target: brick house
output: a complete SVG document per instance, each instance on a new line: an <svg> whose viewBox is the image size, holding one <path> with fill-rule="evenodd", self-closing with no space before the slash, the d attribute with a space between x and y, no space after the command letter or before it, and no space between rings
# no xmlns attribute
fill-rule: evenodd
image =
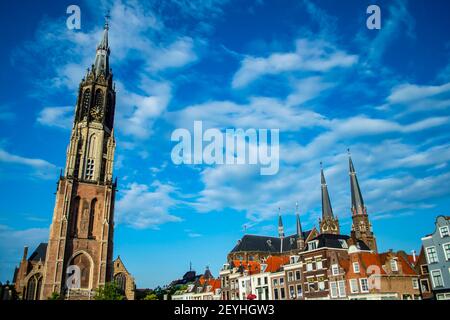
<svg viewBox="0 0 450 320"><path fill-rule="evenodd" d="M403 254L390 251L385 253L380 254L368 252L363 252L353 247L349 248L349 264L346 273L348 292L349 299L376 300L400 300L420 299L419 280L419 276L408 260Z"/></svg>

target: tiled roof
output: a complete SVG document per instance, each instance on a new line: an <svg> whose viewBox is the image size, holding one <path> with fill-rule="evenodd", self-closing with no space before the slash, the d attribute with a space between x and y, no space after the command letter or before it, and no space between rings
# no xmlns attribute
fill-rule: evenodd
<svg viewBox="0 0 450 320"><path fill-rule="evenodd" d="M326 247L328 248L343 249L347 249L349 245L349 241L350 237L346 235L325 234L321 234L316 237L310 241L319 240L317 248L322 248ZM359 240L358 239L356 243L359 250L371 251L370 250L370 249L363 241ZM347 248L343 247L343 241L347 244Z"/></svg>
<svg viewBox="0 0 450 320"><path fill-rule="evenodd" d="M289 257L287 256L269 256L266 260L267 267L265 271L268 272L276 272L280 271L281 267L285 264L289 263Z"/></svg>
<svg viewBox="0 0 450 320"><path fill-rule="evenodd" d="M46 256L47 244L48 243L40 243L33 253L32 253L28 259L28 261L37 261L41 260L42 262L45 261Z"/></svg>
<svg viewBox="0 0 450 320"><path fill-rule="evenodd" d="M242 272L245 270L247 271L251 274L259 273L261 270L260 263L256 261L247 261L233 260L233 265L236 267Z"/></svg>
<svg viewBox="0 0 450 320"><path fill-rule="evenodd" d="M274 237L254 235L245 235L240 239L238 243L230 252L246 252L253 251L258 252L277 253L281 252L281 242L282 244L283 252L297 249L297 239L298 237L297 234L285 237L282 239L278 237ZM311 231L303 232L304 239L306 239Z"/></svg>

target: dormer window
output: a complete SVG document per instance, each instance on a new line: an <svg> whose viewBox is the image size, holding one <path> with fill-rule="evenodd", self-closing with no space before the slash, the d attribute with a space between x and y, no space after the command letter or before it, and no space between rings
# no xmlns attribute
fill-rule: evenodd
<svg viewBox="0 0 450 320"><path fill-rule="evenodd" d="M390 263L391 267L391 269L393 272L397 272L398 270L398 264L397 259L393 258L395 259L391 259Z"/></svg>
<svg viewBox="0 0 450 320"><path fill-rule="evenodd" d="M290 263L293 264L298 262L299 256L295 255L291 256L290 257Z"/></svg>
<svg viewBox="0 0 450 320"><path fill-rule="evenodd" d="M318 245L318 241L316 240L314 241L312 241L308 242L308 249L309 251L317 249Z"/></svg>
<svg viewBox="0 0 450 320"><path fill-rule="evenodd" d="M450 233L449 226L444 226L439 228L441 238L448 237L450 236Z"/></svg>
<svg viewBox="0 0 450 320"><path fill-rule="evenodd" d="M339 239L340 244L343 249L347 249L348 247L347 242L345 240L341 239Z"/></svg>

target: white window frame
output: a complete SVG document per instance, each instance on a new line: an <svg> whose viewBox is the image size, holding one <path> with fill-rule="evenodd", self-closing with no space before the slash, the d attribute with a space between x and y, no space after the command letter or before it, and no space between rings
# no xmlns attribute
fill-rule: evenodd
<svg viewBox="0 0 450 320"><path fill-rule="evenodd" d="M434 288L440 288L444 286L445 286L444 280L442 275L441 270L438 269L430 271L430 277L432 281L433 287ZM439 273L441 279L442 285L443 286L436 286L435 283L434 275L432 274L435 272Z"/></svg>
<svg viewBox="0 0 450 320"><path fill-rule="evenodd" d="M337 282L338 291L339 295L339 297L346 297L346 289L345 280L341 280Z"/></svg>
<svg viewBox="0 0 450 320"><path fill-rule="evenodd" d="M399 268L398 270L398 262L396 258L394 258L390 260L391 271L392 270L394 272L398 272Z"/></svg>
<svg viewBox="0 0 450 320"><path fill-rule="evenodd" d="M320 291L324 291L325 289L325 281L318 281L318 290Z"/></svg>
<svg viewBox="0 0 450 320"><path fill-rule="evenodd" d="M354 278L356 279L349 279L350 290L353 295L353 293L357 293L359 292L358 279Z"/></svg>
<svg viewBox="0 0 450 320"><path fill-rule="evenodd" d="M316 263L316 269L318 270L323 269L323 264L322 260L317 260Z"/></svg>
<svg viewBox="0 0 450 320"><path fill-rule="evenodd" d="M354 273L360 273L360 269L359 262L353 262L353 269Z"/></svg>
<svg viewBox="0 0 450 320"><path fill-rule="evenodd" d="M426 253L426 256L428 264L438 263L439 261L437 253L436 248L435 246L430 246L425 249ZM434 249L435 257L435 261L431 262L430 259L429 249Z"/></svg>
<svg viewBox="0 0 450 320"><path fill-rule="evenodd" d="M308 271L313 271L313 266L312 262L308 262L306 265L306 271L310 272Z"/></svg>
<svg viewBox="0 0 450 320"><path fill-rule="evenodd" d="M417 278L412 278L412 288L415 289L419 289L419 279Z"/></svg>
<svg viewBox="0 0 450 320"><path fill-rule="evenodd" d="M303 296L303 289L301 284L297 284L296 286L296 290L297 298ZM300 287L300 291L299 293L299 289Z"/></svg>
<svg viewBox="0 0 450 320"><path fill-rule="evenodd" d="M445 246L450 246L450 242L446 242L448 243L444 243L442 246L442 249L444 253L446 261L449 261L450 259L450 249L449 247L449 252L448 252L445 250Z"/></svg>
<svg viewBox="0 0 450 320"><path fill-rule="evenodd" d="M366 278L361 278L359 279L360 285L360 289L361 293L367 293L369 292L368 279ZM363 285L363 282L365 282L365 285Z"/></svg>
<svg viewBox="0 0 450 320"><path fill-rule="evenodd" d="M332 275L335 276L339 275L339 268L338 264L333 264L331 267Z"/></svg>
<svg viewBox="0 0 450 320"><path fill-rule="evenodd" d="M450 230L449 226L443 226L439 227L439 230L441 238L447 237L450 236ZM446 229L446 233L448 234L444 235L443 234L442 230L445 229Z"/></svg>
<svg viewBox="0 0 450 320"><path fill-rule="evenodd" d="M339 296L338 290L338 286L336 281L333 281L329 282L330 293L330 297L333 298L338 298Z"/></svg>

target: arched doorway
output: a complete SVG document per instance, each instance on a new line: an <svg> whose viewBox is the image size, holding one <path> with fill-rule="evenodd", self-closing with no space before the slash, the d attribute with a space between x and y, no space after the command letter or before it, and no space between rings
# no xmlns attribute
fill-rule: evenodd
<svg viewBox="0 0 450 320"><path fill-rule="evenodd" d="M70 265L74 265L78 267L80 271L80 275L79 273L80 279L79 283L81 289L90 289L91 285L91 260L89 256L87 254L83 253L78 253L80 254L75 255L71 261Z"/></svg>

